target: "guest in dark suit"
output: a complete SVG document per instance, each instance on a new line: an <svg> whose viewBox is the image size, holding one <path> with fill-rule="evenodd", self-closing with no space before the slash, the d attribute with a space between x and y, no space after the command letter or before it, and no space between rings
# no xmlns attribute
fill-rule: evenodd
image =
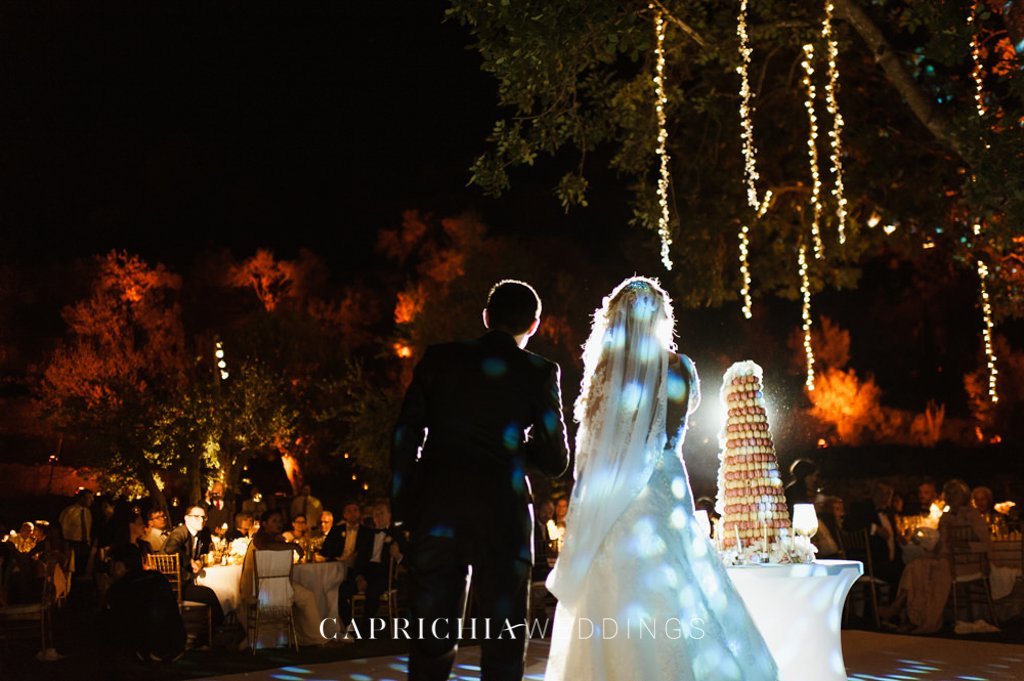
<svg viewBox="0 0 1024 681"><path fill-rule="evenodd" d="M228 531L224 536L226 541L231 542L237 539L251 536L254 522L254 515L248 512L235 513L234 529Z"/></svg>
<svg viewBox="0 0 1024 681"><path fill-rule="evenodd" d="M207 499L203 504L208 516L207 527L212 533L222 536L231 528L231 514L224 497L224 483L216 482L211 485Z"/></svg>
<svg viewBox="0 0 1024 681"><path fill-rule="evenodd" d="M343 507L343 522L332 527L325 538L320 553L324 558L344 562L348 567L345 579L339 589L339 625L344 632L352 619L351 597L359 590L357 579L360 575L361 561L365 561L372 550L373 542L372 529L361 525L362 515L359 503L349 502Z"/></svg>
<svg viewBox="0 0 1024 681"><path fill-rule="evenodd" d="M169 662L181 657L185 650L186 633L174 593L167 579L158 572L143 569L143 554L135 544L125 543L112 548L111 571L114 581L107 594L106 624L109 637L103 637L112 645L145 661Z"/></svg>
<svg viewBox="0 0 1024 681"><path fill-rule="evenodd" d="M544 499L535 505L534 544L534 562L531 581L544 581L551 570L547 559L552 556L551 545L551 538L547 522L553 518L555 507L551 499Z"/></svg>
<svg viewBox="0 0 1024 681"><path fill-rule="evenodd" d="M845 530L853 532L863 530L868 530L869 539L875 576L890 584L894 594L903 568L902 552L897 535L898 527L894 511L891 505L894 488L886 483L878 483L874 486L871 500L855 502L851 506L845 522Z"/></svg>
<svg viewBox="0 0 1024 681"><path fill-rule="evenodd" d="M357 591L365 594L364 616L367 620L377 615L381 596L388 590L388 572L392 560L396 565L403 561L408 548L404 532L392 523L390 505L387 501L379 501L372 506L373 526L370 531L372 542L367 552L357 560L355 571Z"/></svg>
<svg viewBox="0 0 1024 681"><path fill-rule="evenodd" d="M208 587L196 584L195 577L203 569L202 558L209 550L211 542L210 533L205 528L207 514L203 506L195 505L186 509L184 524L170 531L161 553L170 554L178 554L181 573L182 599L207 604L211 609L213 622L217 627L223 623L223 611L214 591Z"/></svg>
<svg viewBox="0 0 1024 681"><path fill-rule="evenodd" d="M540 324L540 301L532 287L521 282L502 281L492 288L482 317L489 332L477 340L430 346L416 368L394 432L392 452L392 508L395 519L411 530L409 569L413 617L439 621L436 634L412 641L408 673L411 681L447 679L454 662L458 632L456 618L463 617L470 565L478 616L489 619L493 631L501 631L505 625L525 622L533 557L533 525L527 466L549 476L560 476L568 468L569 454L562 414L559 365L523 349ZM482 641L481 676L484 681L522 679L526 639L521 626L513 634Z"/></svg>

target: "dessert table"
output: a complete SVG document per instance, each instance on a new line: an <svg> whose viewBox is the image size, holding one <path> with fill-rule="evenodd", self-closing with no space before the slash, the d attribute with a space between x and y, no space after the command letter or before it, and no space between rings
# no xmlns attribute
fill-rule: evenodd
<svg viewBox="0 0 1024 681"><path fill-rule="evenodd" d="M863 565L857 561L820 560L807 564L733 566L726 569L777 663L781 681L847 681L840 636L841 616L848 592L863 572Z"/></svg>
<svg viewBox="0 0 1024 681"><path fill-rule="evenodd" d="M321 618L338 618L338 590L344 579L347 567L343 562L298 563L293 566L292 575L293 582L303 585L312 591L316 598L317 606ZM225 614L236 611L240 603L240 580L242 565L207 566L197 579L196 583L211 588L216 594Z"/></svg>

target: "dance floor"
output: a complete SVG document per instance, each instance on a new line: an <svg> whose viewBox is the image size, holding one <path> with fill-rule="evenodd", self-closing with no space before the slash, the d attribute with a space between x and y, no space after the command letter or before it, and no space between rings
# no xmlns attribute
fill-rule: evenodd
<svg viewBox="0 0 1024 681"><path fill-rule="evenodd" d="M903 636L857 631L843 631L844 656L850 681L1024 681L1024 646L978 642L968 640ZM306 666L293 666L214 678L223 681L397 681L406 678L404 656L350 660ZM453 677L461 681L479 680L479 647L465 647L460 650ZM548 641L539 640L531 642L528 655L526 681L539 681L543 679Z"/></svg>

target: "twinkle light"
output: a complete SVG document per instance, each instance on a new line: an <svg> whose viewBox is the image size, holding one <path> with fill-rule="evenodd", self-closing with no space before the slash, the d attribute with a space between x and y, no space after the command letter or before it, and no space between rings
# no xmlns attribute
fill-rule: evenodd
<svg viewBox="0 0 1024 681"><path fill-rule="evenodd" d="M752 304L750 292L751 281L748 258L749 252L749 241L748 237L749 231L747 225L743 225L740 230L739 253L740 263L740 267L742 278L742 287L740 292L743 299L743 306L742 311L745 318L749 320L752 316Z"/></svg>
<svg viewBox="0 0 1024 681"><path fill-rule="evenodd" d="M803 81L807 94L805 104L808 113L810 126L808 141L808 153L812 182L812 192L811 201L813 208L813 216L811 228L815 258L820 260L823 256L823 246L820 230L820 221L823 210L821 199L821 185L817 147L818 127L815 109L816 90L813 80L814 69L813 65L814 53L814 47L812 43L803 45L804 57L802 64L805 74Z"/></svg>
<svg viewBox="0 0 1024 681"><path fill-rule="evenodd" d="M837 203L838 236L840 245L845 244L846 238L845 230L847 214L841 155L842 151L841 136L844 120L838 106L837 98L839 75L837 62L838 54L838 43L832 31L832 22L834 7L832 0L825 0L825 15L822 28L822 37L827 43L828 77L825 87L827 109L833 120L833 126L829 133L831 149L831 170L835 182L832 193Z"/></svg>
<svg viewBox="0 0 1024 681"><path fill-rule="evenodd" d="M983 74L982 61L980 51L980 44L978 38L976 17L977 9L977 2L972 2L970 11L967 18L968 27L971 32L971 39L970 46L973 64L972 75L975 85L975 89L974 98L978 115L983 118L987 110L984 101Z"/></svg>
<svg viewBox="0 0 1024 681"><path fill-rule="evenodd" d="M658 202L660 209L658 230L661 241L661 259L666 269L671 270L673 265L670 255L671 236L669 232L669 209L668 196L670 159L666 146L668 136L666 115L667 99L664 84L665 59L664 44L666 32L666 24L662 12L655 12L655 21L656 54L655 74L653 80L656 101L655 105L658 130L656 153L660 162L660 174L657 187Z"/></svg>
<svg viewBox="0 0 1024 681"><path fill-rule="evenodd" d="M745 166L744 166L747 189L748 204L757 212L758 217L763 216L769 205L772 195L771 190L766 190L763 196L759 198L756 185L760 177L757 168L757 151L754 140L752 116L754 111L753 99L755 95L751 91L749 83L749 73L750 59L752 52L747 31L747 16L748 0L741 0L737 24L737 34L739 38L740 66L736 68L741 80L740 91L740 104L739 111L742 131L741 135Z"/></svg>
<svg viewBox="0 0 1024 681"><path fill-rule="evenodd" d="M815 390L814 357L811 339L812 320L811 315L811 296L806 253L806 245L800 244L798 254L799 272L801 281L802 307L802 327L804 334L803 343L806 359L806 379L805 384L809 392Z"/></svg>
<svg viewBox="0 0 1024 681"><path fill-rule="evenodd" d="M992 338L993 325L991 305L986 282L988 275L988 267L979 257L977 261L977 269L980 285L980 296L983 318L983 341L987 360L988 378L988 390L990 398L993 403L998 403L997 383L998 369ZM980 236L981 230L981 223L976 223L973 228L975 236Z"/></svg>

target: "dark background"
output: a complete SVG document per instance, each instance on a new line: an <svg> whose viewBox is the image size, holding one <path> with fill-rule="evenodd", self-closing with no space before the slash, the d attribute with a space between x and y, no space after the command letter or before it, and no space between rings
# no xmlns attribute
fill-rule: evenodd
<svg viewBox="0 0 1024 681"><path fill-rule="evenodd" d="M19 2L0 2L0 263L16 267L19 302L12 337L22 356L15 367L25 369L65 330L59 310L78 297L89 257L122 248L182 272L203 252L227 248L240 259L265 246L284 259L307 247L326 260L333 279L342 284L390 267L372 249L378 230L398 225L403 210L415 208L443 216L475 210L494 233L555 234L594 261L627 276L636 268L621 252L653 248L652 236L629 227L626 195L611 173L601 173L601 152L591 155L591 207L565 214L550 192L561 171L556 159L513 173L513 189L500 199L488 199L467 184L469 164L486 148L486 136L498 114L495 82L482 71L467 28L443 20L442 1L241 3ZM966 415L961 376L980 362L980 322L975 279L966 271L945 290L934 290L927 274L886 257L867 263L859 290L816 295L813 313L828 315L853 333L853 367L876 376L889 405L921 410L931 397L948 404L950 417ZM775 352L787 352L779 341L800 325L797 301L759 301L755 323L744 322L735 303L718 310L682 312L679 330L695 357L726 350L737 335L773 337ZM1021 343L1020 323L997 328Z"/></svg>

